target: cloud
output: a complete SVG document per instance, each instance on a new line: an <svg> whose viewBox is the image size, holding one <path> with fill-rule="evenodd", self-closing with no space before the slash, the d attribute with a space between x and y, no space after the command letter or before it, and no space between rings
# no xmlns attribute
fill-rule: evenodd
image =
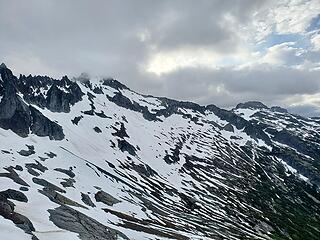
<svg viewBox="0 0 320 240"><path fill-rule="evenodd" d="M273 66L266 64L262 64L251 67L236 70L230 67L217 69L201 68L203 69L186 68L161 76L161 85L160 89L168 96L177 98L183 100L192 100L203 104L207 104L211 103L226 107L231 107L235 105L240 101L256 100L260 100L272 105L283 104L289 106L285 99L291 96L306 94L311 95L320 91L319 71L307 71L299 69L290 68L285 66Z"/></svg>
<svg viewBox="0 0 320 240"><path fill-rule="evenodd" d="M196 3L191 0L166 0L156 1L142 0L130 1L126 0L92 1L86 0L57 2L52 0L40 0L20 1L0 1L0 57L17 74L44 74L59 78L66 74L70 76L77 76L82 72L86 72L93 76L108 76L116 78L137 91L187 100L192 100L204 104L214 103L220 106L230 107L241 101L250 100L260 100L267 103L288 106L311 103L296 96L320 97L314 94L319 88L320 54L318 34L315 22L320 11L320 4L318 0L259 0L200 0ZM320 106L313 101L311 106Z"/></svg>
<svg viewBox="0 0 320 240"><path fill-rule="evenodd" d="M259 62L264 63L268 63L272 65L279 65L294 66L302 64L304 60L304 57L302 56L305 52L306 51L302 48L294 47L295 43L293 42L286 42L272 46L268 48L265 54L259 61Z"/></svg>
<svg viewBox="0 0 320 240"><path fill-rule="evenodd" d="M313 46L313 49L316 51L320 51L320 35L318 34L315 34L313 37L312 35L311 42Z"/></svg>
<svg viewBox="0 0 320 240"><path fill-rule="evenodd" d="M320 2L317 0L281 0L277 1L268 1L269 4L266 4L264 8L257 12L255 14L252 20L252 27L249 29L253 31L253 38L259 41L263 41L266 37L274 32L278 34L305 34L310 26L313 20L318 17L320 10Z"/></svg>

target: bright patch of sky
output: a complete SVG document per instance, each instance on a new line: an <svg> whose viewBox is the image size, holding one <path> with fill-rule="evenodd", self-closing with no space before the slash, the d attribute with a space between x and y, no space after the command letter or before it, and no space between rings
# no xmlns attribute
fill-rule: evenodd
<svg viewBox="0 0 320 240"><path fill-rule="evenodd" d="M269 35L264 39L265 40L259 43L255 46L255 50L264 53L266 53L268 48L272 47L272 46L288 42L294 43L294 46L297 47L307 48L311 46L310 39L304 35L298 34L281 34L273 33Z"/></svg>
<svg viewBox="0 0 320 240"><path fill-rule="evenodd" d="M317 15L319 16L317 16L311 20L309 27L308 26L307 31L312 31L320 29L320 14Z"/></svg>

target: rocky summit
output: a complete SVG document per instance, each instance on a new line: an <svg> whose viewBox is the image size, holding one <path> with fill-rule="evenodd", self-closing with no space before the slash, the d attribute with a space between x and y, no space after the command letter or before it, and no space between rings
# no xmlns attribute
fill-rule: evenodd
<svg viewBox="0 0 320 240"><path fill-rule="evenodd" d="M66 76L59 80L44 76L14 76L11 70L2 63L0 72L0 240L20 239L44 240L56 239L106 240L127 239L174 239L183 240L192 239L243 240L247 239L308 240L320 240L320 118L307 118L292 114L280 107L270 107L255 101L239 104L233 110L225 110L213 105L203 106L193 103L139 94L114 79L102 79L98 81L70 79Z"/></svg>

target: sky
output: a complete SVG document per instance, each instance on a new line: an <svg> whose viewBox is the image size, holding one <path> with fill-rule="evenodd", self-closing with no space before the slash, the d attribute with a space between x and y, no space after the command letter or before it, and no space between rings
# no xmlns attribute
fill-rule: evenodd
<svg viewBox="0 0 320 240"><path fill-rule="evenodd" d="M225 108L233 108L237 103L252 100L261 101L269 106L278 105L287 108L292 112L308 116L320 116L320 0L151 0L27 0L0 0L0 59L16 74L48 75L57 79L67 74L70 78L76 77L85 72L94 78L113 77L137 92L196 102L203 105L212 104Z"/></svg>

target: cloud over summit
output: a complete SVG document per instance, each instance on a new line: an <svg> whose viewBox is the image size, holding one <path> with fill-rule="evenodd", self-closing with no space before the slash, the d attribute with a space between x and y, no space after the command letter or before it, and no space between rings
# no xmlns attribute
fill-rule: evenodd
<svg viewBox="0 0 320 240"><path fill-rule="evenodd" d="M196 2L191 0L159 1L138 0L134 1L116 0L102 1L62 1L43 0L19 1L13 0L8 2L0 1L0 55L3 61L17 73L45 74L60 77L64 75L77 76L83 71L95 76L113 76L137 91L207 104L211 103L230 108L240 101L259 100L271 105L278 104L303 114L304 105L306 114L317 114L319 108L320 54L319 30L320 26L320 2L316 0L293 0L269 1L239 0L201 0Z"/></svg>

